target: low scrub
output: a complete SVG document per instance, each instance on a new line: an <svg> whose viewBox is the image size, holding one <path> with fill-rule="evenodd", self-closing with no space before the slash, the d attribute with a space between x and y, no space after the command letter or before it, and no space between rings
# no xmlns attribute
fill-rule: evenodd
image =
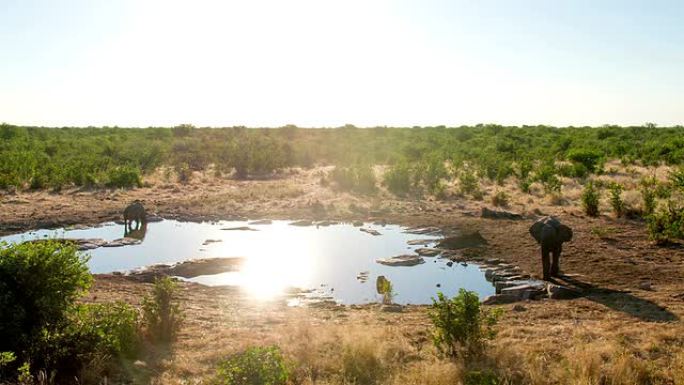
<svg viewBox="0 0 684 385"><path fill-rule="evenodd" d="M264 347L251 347L241 352L234 354L219 362L214 378L209 382L214 385L283 385L287 384L290 377L290 372L280 350L277 346L268 346Z"/></svg>
<svg viewBox="0 0 684 385"><path fill-rule="evenodd" d="M148 335L152 340L162 342L170 342L174 340L184 317L177 299L177 285L171 278L167 277L155 279L151 294L144 297L142 302L143 316L143 321Z"/></svg>
<svg viewBox="0 0 684 385"><path fill-rule="evenodd" d="M377 189L376 182L376 178L372 167L368 165L357 165L350 167L335 167L331 174L332 179L340 189L365 194L370 194L375 193Z"/></svg>
<svg viewBox="0 0 684 385"><path fill-rule="evenodd" d="M678 240L684 239L684 207L674 201L668 201L666 207L649 215L647 218L648 229L651 239L659 243L666 243Z"/></svg>
<svg viewBox="0 0 684 385"><path fill-rule="evenodd" d="M584 211L588 216L595 217L599 215L599 198L600 200L599 190L595 186L593 182L588 182L585 186L581 196L582 206Z"/></svg>
<svg viewBox="0 0 684 385"><path fill-rule="evenodd" d="M500 311L482 308L477 294L460 288L458 295L450 299L440 292L437 299L433 299L433 304L428 314L434 327L433 334L433 342L439 351L452 358L461 357L476 356L484 351L486 341L493 338L496 334L494 328L500 315Z"/></svg>

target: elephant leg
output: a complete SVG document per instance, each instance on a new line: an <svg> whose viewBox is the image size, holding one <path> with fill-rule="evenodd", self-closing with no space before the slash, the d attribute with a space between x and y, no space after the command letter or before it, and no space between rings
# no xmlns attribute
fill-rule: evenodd
<svg viewBox="0 0 684 385"><path fill-rule="evenodd" d="M542 256L542 261L543 279L545 280L549 280L550 278L550 251L547 247L543 246L541 252Z"/></svg>
<svg viewBox="0 0 684 385"><path fill-rule="evenodd" d="M553 258L550 270L550 275L555 277L559 277L560 267L559 262L562 249L561 246L557 246L559 247L554 248L552 254L553 254Z"/></svg>

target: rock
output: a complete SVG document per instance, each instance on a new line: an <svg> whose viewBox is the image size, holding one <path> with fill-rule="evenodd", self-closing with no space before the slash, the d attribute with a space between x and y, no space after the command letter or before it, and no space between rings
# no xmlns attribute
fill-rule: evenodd
<svg viewBox="0 0 684 385"><path fill-rule="evenodd" d="M259 230L246 226L239 226L235 227L222 228L219 230L228 231L257 231Z"/></svg>
<svg viewBox="0 0 684 385"><path fill-rule="evenodd" d="M248 225L270 225L272 224L272 220L267 219L263 219L261 220L257 220L249 222L248 221Z"/></svg>
<svg viewBox="0 0 684 385"><path fill-rule="evenodd" d="M547 293L549 298L554 299L571 299L576 298L582 296L582 292L574 288L553 284L549 284L547 287Z"/></svg>
<svg viewBox="0 0 684 385"><path fill-rule="evenodd" d="M422 245L427 246L432 243L435 243L440 241L440 239L414 239L416 240L411 240L407 241L407 244L410 245Z"/></svg>
<svg viewBox="0 0 684 385"><path fill-rule="evenodd" d="M295 226L312 226L313 224L314 223L310 220L298 220L300 221L295 221L290 223L290 225Z"/></svg>
<svg viewBox="0 0 684 385"><path fill-rule="evenodd" d="M642 281L639 285L639 289L648 291L652 291L653 289L651 282L647 281L643 282Z"/></svg>
<svg viewBox="0 0 684 385"><path fill-rule="evenodd" d="M386 305L382 305L380 310L383 312L387 312L396 313L403 312L403 306L398 304L388 304Z"/></svg>
<svg viewBox="0 0 684 385"><path fill-rule="evenodd" d="M165 219L157 215L152 215L148 214L146 217L146 221L147 223L151 223L160 222L164 220Z"/></svg>
<svg viewBox="0 0 684 385"><path fill-rule="evenodd" d="M489 259L485 260L486 263L490 265L497 265L501 263L502 261L500 259L494 258Z"/></svg>
<svg viewBox="0 0 684 385"><path fill-rule="evenodd" d="M222 240L218 239L207 239L201 244L204 245L209 245L209 244L222 242Z"/></svg>
<svg viewBox="0 0 684 385"><path fill-rule="evenodd" d="M486 207L482 207L481 217L491 219L503 219L516 220L523 219L523 215L514 213L501 210L491 210Z"/></svg>
<svg viewBox="0 0 684 385"><path fill-rule="evenodd" d="M337 224L338 222L326 220L324 221L316 222L315 225L318 226L325 227Z"/></svg>
<svg viewBox="0 0 684 385"><path fill-rule="evenodd" d="M365 224L361 221L354 221L353 224L354 227L360 227L364 225Z"/></svg>
<svg viewBox="0 0 684 385"><path fill-rule="evenodd" d="M544 290L544 287L539 287L538 285L530 284L521 285L505 288L501 290L501 294L515 295L522 299L532 299L540 294L542 294Z"/></svg>
<svg viewBox="0 0 684 385"><path fill-rule="evenodd" d="M142 241L138 239L127 237L122 238L116 239L107 243L102 246L104 247L117 247L135 245L142 243Z"/></svg>
<svg viewBox="0 0 684 385"><path fill-rule="evenodd" d="M517 304L512 308L513 311L520 312L528 310L522 305L518 304Z"/></svg>
<svg viewBox="0 0 684 385"><path fill-rule="evenodd" d="M90 226L82 224L74 224L76 225L71 225L66 227L65 230L69 231L72 230L85 230L90 228Z"/></svg>
<svg viewBox="0 0 684 385"><path fill-rule="evenodd" d="M424 263L425 262L423 258L419 256L415 255L402 255L383 259L377 259L376 262L384 265L391 266L412 266Z"/></svg>
<svg viewBox="0 0 684 385"><path fill-rule="evenodd" d="M442 286L440 285L442 284L438 283L437 282L436 287L440 288Z"/></svg>
<svg viewBox="0 0 684 385"><path fill-rule="evenodd" d="M520 300L519 296L507 294L496 294L487 297L482 300L482 305L487 305L506 304L516 302Z"/></svg>
<svg viewBox="0 0 684 385"><path fill-rule="evenodd" d="M453 266L453 262L451 261L449 261L445 264L449 267L452 267Z"/></svg>
<svg viewBox="0 0 684 385"><path fill-rule="evenodd" d="M136 360L133 365L136 367L141 368L147 368L147 363L144 361L140 360Z"/></svg>
<svg viewBox="0 0 684 385"><path fill-rule="evenodd" d="M518 280L514 281L510 280L511 281L499 281L495 282L495 289L497 293L504 293L504 290L514 288L517 290L509 291L509 293L527 289L533 289L539 291L543 291L546 285L544 281L534 280Z"/></svg>
<svg viewBox="0 0 684 385"><path fill-rule="evenodd" d="M426 227L422 228L411 228L404 231L404 233L415 234L424 235L428 235L437 234L441 233L441 229L440 229L436 227Z"/></svg>
<svg viewBox="0 0 684 385"><path fill-rule="evenodd" d="M452 249L457 249L473 247L478 247L487 244L487 242L477 230L475 232L458 235L445 238L438 243L437 246L439 248Z"/></svg>
<svg viewBox="0 0 684 385"><path fill-rule="evenodd" d="M373 229L361 228L359 230L366 233L370 234L374 236L378 236L382 234L376 230Z"/></svg>
<svg viewBox="0 0 684 385"><path fill-rule="evenodd" d="M416 253L421 256L429 257L433 257L437 256L441 254L442 250L433 248L420 248L415 250Z"/></svg>

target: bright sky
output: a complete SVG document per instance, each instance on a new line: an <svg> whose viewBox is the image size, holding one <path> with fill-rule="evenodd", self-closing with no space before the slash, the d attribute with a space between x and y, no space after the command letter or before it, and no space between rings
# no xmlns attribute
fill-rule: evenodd
<svg viewBox="0 0 684 385"><path fill-rule="evenodd" d="M60 126L114 125L125 126L173 125L181 123L216 126L338 126L348 123L363 126L461 125L478 123L584 125L656 123L660 125L684 124L684 1L676 0L333 0L155 1L131 0L1 0L0 5L0 121L16 124Z"/></svg>

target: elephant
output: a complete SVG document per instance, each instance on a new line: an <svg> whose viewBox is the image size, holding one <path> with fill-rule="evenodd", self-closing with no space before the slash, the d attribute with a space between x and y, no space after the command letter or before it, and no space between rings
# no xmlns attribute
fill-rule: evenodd
<svg viewBox="0 0 684 385"><path fill-rule="evenodd" d="M125 231L132 228L132 223L135 219L136 223L136 230L142 225L144 226L146 223L146 212L144 207L140 201L136 200L131 204L124 209L123 215L124 219Z"/></svg>
<svg viewBox="0 0 684 385"><path fill-rule="evenodd" d="M572 241L573 233L571 228L562 224L556 217L548 216L538 220L530 227L529 232L541 246L541 251L543 275L543 280L549 280L550 278L559 276L560 270L559 263L562 250L562 243ZM549 258L552 253L553 259Z"/></svg>

